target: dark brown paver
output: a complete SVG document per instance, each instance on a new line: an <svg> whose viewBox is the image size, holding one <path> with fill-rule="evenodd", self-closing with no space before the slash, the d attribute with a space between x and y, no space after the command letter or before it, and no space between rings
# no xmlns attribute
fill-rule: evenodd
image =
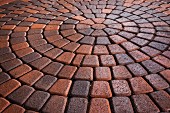
<svg viewBox="0 0 170 113"><path fill-rule="evenodd" d="M67 98L66 97L54 95L55 96L50 97L50 98L47 103L42 110L43 112L56 113L64 113L65 108L66 106Z"/></svg>
<svg viewBox="0 0 170 113"><path fill-rule="evenodd" d="M73 84L72 88L71 93L72 96L83 97L87 97L89 93L90 83L89 81L75 81Z"/></svg>
<svg viewBox="0 0 170 113"><path fill-rule="evenodd" d="M83 98L74 97L70 99L68 106L67 113L73 113L71 112L76 113L80 113L78 112L86 113L87 110L88 100L84 98Z"/></svg>
<svg viewBox="0 0 170 113"><path fill-rule="evenodd" d="M144 94L139 94L141 95L133 95L132 98L136 107L136 111L140 113L145 112L159 112L159 111L158 107L154 104L154 102L149 98L150 97Z"/></svg>
<svg viewBox="0 0 170 113"><path fill-rule="evenodd" d="M127 97L113 97L112 100L113 108L115 113L120 113L125 112L130 113L134 113L130 99Z"/></svg>

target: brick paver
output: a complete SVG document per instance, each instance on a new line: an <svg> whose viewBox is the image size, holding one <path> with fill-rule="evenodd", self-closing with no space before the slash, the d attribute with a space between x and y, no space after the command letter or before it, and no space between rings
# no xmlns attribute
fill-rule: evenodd
<svg viewBox="0 0 170 113"><path fill-rule="evenodd" d="M118 113L145 113L170 112L169 100L170 88L170 33L170 0L77 0L23 0L11 2L14 0L1 0L0 3L0 97L0 112L5 113L35 113L39 112L46 113L111 113L111 112Z"/></svg>

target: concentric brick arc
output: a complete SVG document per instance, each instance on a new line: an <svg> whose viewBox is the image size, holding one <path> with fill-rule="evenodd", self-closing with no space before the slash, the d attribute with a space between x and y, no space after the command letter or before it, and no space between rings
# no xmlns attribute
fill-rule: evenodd
<svg viewBox="0 0 170 113"><path fill-rule="evenodd" d="M5 113L33 113L37 112L48 113L103 113L122 113L126 112L131 113L145 113L170 112L170 89L169 87L170 79L170 4L167 0L162 1L154 0L63 0L23 0L13 2L0 7L0 98L0 112Z"/></svg>

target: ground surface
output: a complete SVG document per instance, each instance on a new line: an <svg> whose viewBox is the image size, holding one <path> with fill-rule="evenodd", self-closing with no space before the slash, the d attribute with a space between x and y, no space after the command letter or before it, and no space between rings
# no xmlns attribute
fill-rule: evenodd
<svg viewBox="0 0 170 113"><path fill-rule="evenodd" d="M169 89L170 78L170 4L168 0L160 1L141 1L126 0L128 1L118 0L71 0L34 0L28 1L17 1L6 5L0 6L0 77L0 112L7 113L20 113L24 112L31 113L37 112L56 113L109 113L113 112L118 113L145 113L168 112L170 109L170 87Z"/></svg>

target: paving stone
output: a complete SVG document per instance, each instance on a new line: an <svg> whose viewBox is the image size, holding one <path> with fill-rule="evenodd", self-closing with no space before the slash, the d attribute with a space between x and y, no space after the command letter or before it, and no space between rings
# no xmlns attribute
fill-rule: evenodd
<svg viewBox="0 0 170 113"><path fill-rule="evenodd" d="M169 111L170 107L170 102L169 104L170 98L169 94L164 91L160 90L162 91L158 91L151 93L151 95L152 97L161 108L163 111Z"/></svg>
<svg viewBox="0 0 170 113"><path fill-rule="evenodd" d="M152 74L145 76L145 77L155 89L159 90L168 88L169 86L169 85L160 75L156 74Z"/></svg>
<svg viewBox="0 0 170 113"><path fill-rule="evenodd" d="M137 50L130 52L130 54L136 61L137 62L146 61L144 60L149 60L150 58L150 57L141 52Z"/></svg>
<svg viewBox="0 0 170 113"><path fill-rule="evenodd" d="M110 80L111 80L111 72L109 67L96 67L95 70L95 79L98 80L104 80L102 81L107 80L105 81Z"/></svg>
<svg viewBox="0 0 170 113"><path fill-rule="evenodd" d="M89 45L81 45L76 51L76 53L83 54L91 54L93 46Z"/></svg>
<svg viewBox="0 0 170 113"><path fill-rule="evenodd" d="M58 78L48 75L46 75L41 78L41 79L36 82L34 86L36 86L34 87L45 91L46 91L54 84L57 79Z"/></svg>
<svg viewBox="0 0 170 113"><path fill-rule="evenodd" d="M51 61L51 60L46 57L42 57L38 59L33 61L33 62L30 63L32 66L39 70L43 69L44 67L48 65Z"/></svg>
<svg viewBox="0 0 170 113"><path fill-rule="evenodd" d="M106 46L102 45L98 45L94 46L94 49L93 54L100 55L102 55L109 54L109 53Z"/></svg>
<svg viewBox="0 0 170 113"><path fill-rule="evenodd" d="M18 104L22 105L29 97L35 90L31 87L26 85L24 85L20 87L9 95L8 98Z"/></svg>
<svg viewBox="0 0 170 113"><path fill-rule="evenodd" d="M18 82L18 81L14 79L10 79L10 80L0 85L0 95L3 97L5 97L11 93L15 90L20 86L21 86L20 82ZM4 87L5 87L5 88L4 89Z"/></svg>
<svg viewBox="0 0 170 113"><path fill-rule="evenodd" d="M54 59L60 55L63 51L63 50L56 48L54 48L44 53L44 55L52 59Z"/></svg>
<svg viewBox="0 0 170 113"><path fill-rule="evenodd" d="M135 77L130 79L130 83L132 87L134 93L137 94L148 93L153 91L152 87L141 77Z"/></svg>
<svg viewBox="0 0 170 113"><path fill-rule="evenodd" d="M0 106L1 104L0 108L0 112L1 112L10 105L10 104L11 103L4 98L0 97Z"/></svg>
<svg viewBox="0 0 170 113"><path fill-rule="evenodd" d="M102 65L105 66L115 66L116 64L116 62L113 56L111 55L100 55L100 60Z"/></svg>
<svg viewBox="0 0 170 113"><path fill-rule="evenodd" d="M25 111L26 110L22 107L15 104L10 105L7 109L6 109L2 112L5 113L9 113L14 112L18 113L16 112L20 113L24 113Z"/></svg>
<svg viewBox="0 0 170 113"><path fill-rule="evenodd" d="M136 76L143 76L148 74L148 72L138 63L135 63L127 65L128 69Z"/></svg>
<svg viewBox="0 0 170 113"><path fill-rule="evenodd" d="M24 105L27 107L37 111L40 110L50 96L50 94L46 92L40 91L35 91L28 99Z"/></svg>
<svg viewBox="0 0 170 113"><path fill-rule="evenodd" d="M125 80L112 80L111 82L112 86L111 84L112 87L111 87L113 91L116 96L130 96L131 95L131 91L129 87L128 82Z"/></svg>
<svg viewBox="0 0 170 113"><path fill-rule="evenodd" d="M97 36L97 42L95 43L99 44L104 45L110 44L110 42L108 38L103 36L107 36L107 35L104 31L100 30L97 30L93 32L92 36L95 35L93 36Z"/></svg>
<svg viewBox="0 0 170 113"><path fill-rule="evenodd" d="M63 64L57 62L53 62L51 63L42 70L42 72L55 76L56 76L63 66Z"/></svg>
<svg viewBox="0 0 170 113"><path fill-rule="evenodd" d="M1 65L4 69L4 70L8 71L22 64L22 61L18 59L15 58L15 59L2 63Z"/></svg>
<svg viewBox="0 0 170 113"><path fill-rule="evenodd" d="M17 78L27 73L32 70L32 68L25 64L24 64L22 65L21 65L14 69L9 72L10 73L12 77Z"/></svg>
<svg viewBox="0 0 170 113"><path fill-rule="evenodd" d="M65 65L61 70L58 75L58 77L67 79L71 79L76 71L78 69L76 68L78 67L74 66Z"/></svg>
<svg viewBox="0 0 170 113"><path fill-rule="evenodd" d="M74 53L69 52L65 52L59 56L56 60L67 64L70 64L75 55Z"/></svg>
<svg viewBox="0 0 170 113"><path fill-rule="evenodd" d="M1 72L0 75L0 84L1 84L7 81L11 78L7 73Z"/></svg>
<svg viewBox="0 0 170 113"><path fill-rule="evenodd" d="M106 81L94 81L92 87L91 94L90 95L91 97L100 98L110 98L112 95L112 93L108 82Z"/></svg>
<svg viewBox="0 0 170 113"><path fill-rule="evenodd" d="M45 105L42 110L43 112L56 113L64 113L64 112L66 105L67 101L67 97L60 96L54 95L55 96L51 96L47 103Z"/></svg>
<svg viewBox="0 0 170 113"><path fill-rule="evenodd" d="M135 61L126 54L116 54L116 58L117 58L119 64L123 65L133 63Z"/></svg>
<svg viewBox="0 0 170 113"><path fill-rule="evenodd" d="M170 75L169 77L170 73L170 70L166 69L168 70L161 71L160 73L163 77L164 78L169 82L170 82Z"/></svg>
<svg viewBox="0 0 170 113"><path fill-rule="evenodd" d="M2 63L6 61L11 60L17 57L12 53L6 53L8 54L1 55L0 58L0 63Z"/></svg>
<svg viewBox="0 0 170 113"><path fill-rule="evenodd" d="M113 106L112 104L115 113L120 113L125 112L130 113L134 113L130 99L127 97L114 97L112 98L112 102Z"/></svg>
<svg viewBox="0 0 170 113"><path fill-rule="evenodd" d="M85 56L81 54L77 54L73 61L73 65L78 66L82 65L81 64L81 60L82 61L84 57Z"/></svg>
<svg viewBox="0 0 170 113"><path fill-rule="evenodd" d="M41 71L34 70L26 74L19 78L19 80L20 80L28 85L32 86L33 84L43 76L43 73L39 72Z"/></svg>
<svg viewBox="0 0 170 113"><path fill-rule="evenodd" d="M74 77L75 79L86 80L93 80L93 68L89 67L80 67L76 73Z"/></svg>
<svg viewBox="0 0 170 113"><path fill-rule="evenodd" d="M99 113L100 112L111 113L109 101L107 99L99 98L92 98L90 104L89 113Z"/></svg>
<svg viewBox="0 0 170 113"><path fill-rule="evenodd" d="M134 44L130 42L127 41L120 44L128 51L132 51L140 48Z"/></svg>
<svg viewBox="0 0 170 113"><path fill-rule="evenodd" d="M87 111L88 100L84 98L80 98L74 97L70 99L68 106L67 113L80 113L78 112L86 113Z"/></svg>
<svg viewBox="0 0 170 113"><path fill-rule="evenodd" d="M164 70L164 67L163 67L157 63L151 60L145 60L147 61L143 61L142 64L147 68L149 72L154 73L160 72L160 71Z"/></svg>
<svg viewBox="0 0 170 113"><path fill-rule="evenodd" d="M72 88L71 93L72 96L81 97L87 97L89 92L90 84L90 82L88 81L75 81L73 84Z"/></svg>
<svg viewBox="0 0 170 113"><path fill-rule="evenodd" d="M62 95L63 96L67 96L69 92L72 82L71 80L63 79L58 79L49 90L50 93L55 94Z"/></svg>
<svg viewBox="0 0 170 113"><path fill-rule="evenodd" d="M125 66L114 66L113 68L112 66L113 76L115 79L125 79L133 77L132 76Z"/></svg>
<svg viewBox="0 0 170 113"><path fill-rule="evenodd" d="M160 111L156 105L155 106L154 102L149 98L150 97L144 94L139 94L141 95L133 95L132 98L134 102L135 108L136 106L136 111L140 113L145 112L160 112Z"/></svg>
<svg viewBox="0 0 170 113"><path fill-rule="evenodd" d="M160 51L155 49L148 46L144 46L146 47L142 47L141 50L145 53L152 57L156 56L161 53L160 52Z"/></svg>
<svg viewBox="0 0 170 113"><path fill-rule="evenodd" d="M88 66L95 67L99 66L98 56L94 55L86 55L83 62L83 66Z"/></svg>
<svg viewBox="0 0 170 113"><path fill-rule="evenodd" d="M159 55L153 58L153 59L157 62L161 64L167 68L169 68L170 66L170 60L167 58L161 55Z"/></svg>

